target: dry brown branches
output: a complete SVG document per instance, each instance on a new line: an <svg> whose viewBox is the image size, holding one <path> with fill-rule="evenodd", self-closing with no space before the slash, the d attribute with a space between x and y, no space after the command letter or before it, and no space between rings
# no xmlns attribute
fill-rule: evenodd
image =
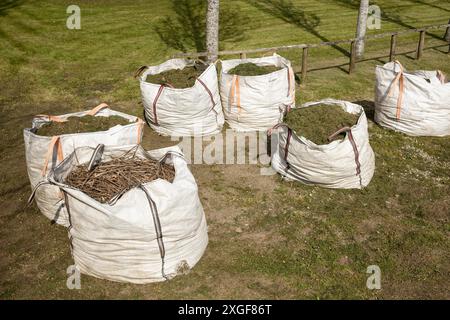
<svg viewBox="0 0 450 320"><path fill-rule="evenodd" d="M131 158L126 159L121 157L107 162L101 163L91 171L88 171L86 165L80 165L70 172L65 181L67 184L80 190L101 203L106 203L115 197L141 184L146 183L159 178L172 182L175 176L175 171L173 166L154 160L146 159Z"/></svg>

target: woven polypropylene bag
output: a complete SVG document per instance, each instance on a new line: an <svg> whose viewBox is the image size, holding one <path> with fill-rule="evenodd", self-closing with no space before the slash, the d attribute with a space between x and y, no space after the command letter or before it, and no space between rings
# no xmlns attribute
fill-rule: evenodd
<svg viewBox="0 0 450 320"><path fill-rule="evenodd" d="M290 61L276 54L272 56L252 59L235 59L222 61L222 69L220 83L220 91L225 118L232 129L239 131L264 131L283 121L283 117L288 109L295 107L295 80ZM276 66L282 69L271 73L257 76L241 76L229 74L229 70L240 64L250 62L260 66Z"/></svg>
<svg viewBox="0 0 450 320"><path fill-rule="evenodd" d="M443 82L444 77L440 71L417 71L413 73L406 72L398 61L376 67L375 113L375 121L382 126L397 131L413 136L445 136L450 135L450 82Z"/></svg>
<svg viewBox="0 0 450 320"><path fill-rule="evenodd" d="M145 117L151 128L160 134L174 136L198 136L215 134L221 131L224 120L218 87L217 74L216 69L214 64L210 64L202 74L197 79L192 87L186 88L173 88L169 86L150 83L146 81L147 75L152 75L157 74L174 69L181 69L194 65L193 61L182 59L171 59L159 65L155 66L141 68L142 72L138 73Z"/></svg>
<svg viewBox="0 0 450 320"><path fill-rule="evenodd" d="M354 114L360 113L357 123L350 128L346 128L340 131L346 133L345 138L341 140L335 140L328 144L318 145L302 136L300 132L294 132L286 124L277 125L269 131L273 140L272 168L288 179L329 188L362 188L368 185L374 173L375 167L375 160L374 153L369 143L368 126L367 119L361 106L345 101L326 99L318 102L305 103L302 107L308 107L312 108L317 105L339 106L347 112Z"/></svg>
<svg viewBox="0 0 450 320"><path fill-rule="evenodd" d="M140 143L142 137L143 121L137 117L109 109L106 104L102 104L91 110L73 113L57 116L51 116L45 115L37 116L33 119L31 128L24 129L25 150L27 169L32 189L36 189L34 198L41 212L48 218L61 225L68 226L68 220L67 213L62 196L57 187L46 184L40 185L40 182L46 181L46 176L50 169L62 161L64 157L72 153L75 148L85 146L97 146L98 144L113 145L128 145L134 143ZM49 121L63 121L70 117L81 117L87 115L92 115L106 117L115 116L119 116L129 120L130 124L126 125L118 125L113 127L106 131L66 134L52 137L39 135L36 130Z"/></svg>
<svg viewBox="0 0 450 320"><path fill-rule="evenodd" d="M186 273L200 260L207 246L208 240L206 219L199 197L196 183L179 148L173 147L145 152L140 146L105 147L101 160L106 162L117 157L133 154L139 158L160 160L173 165L175 169L175 177L172 183L162 179L158 179L129 190L113 203L100 203L81 191L65 184L64 179L77 165L88 163L95 148L79 148L59 165L49 176L49 180L61 189L65 196L70 219L69 233L73 257L77 268L83 273L108 280L137 283L145 283L168 280L181 273Z"/></svg>

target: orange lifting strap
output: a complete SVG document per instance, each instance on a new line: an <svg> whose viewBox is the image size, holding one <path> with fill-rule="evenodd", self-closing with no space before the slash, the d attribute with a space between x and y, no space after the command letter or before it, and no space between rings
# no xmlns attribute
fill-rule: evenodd
<svg viewBox="0 0 450 320"><path fill-rule="evenodd" d="M54 149L57 148L57 159L60 163L63 159L63 154L61 141L59 136L53 136L49 145L45 159L44 165L41 173L44 177L47 172L48 164L53 155Z"/></svg>
<svg viewBox="0 0 450 320"><path fill-rule="evenodd" d="M229 102L229 107L230 111L233 104L236 100L236 107L238 108L238 112L242 111L241 110L240 97L239 77L240 76L234 75L233 75L232 83L231 84Z"/></svg>
<svg viewBox="0 0 450 320"><path fill-rule="evenodd" d="M399 91L397 100L396 113L396 119L400 121L400 117L402 104L404 92L404 80L403 71L404 71L403 67L400 62L397 60L394 62L399 65L400 69L390 87L388 94L388 97L392 95L393 88L396 87L397 83L399 84Z"/></svg>

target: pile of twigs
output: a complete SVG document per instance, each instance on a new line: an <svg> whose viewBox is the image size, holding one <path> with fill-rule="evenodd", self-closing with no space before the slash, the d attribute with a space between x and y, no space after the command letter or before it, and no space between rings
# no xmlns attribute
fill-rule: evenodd
<svg viewBox="0 0 450 320"><path fill-rule="evenodd" d="M65 181L67 184L80 190L101 203L106 203L118 198L127 191L144 183L160 178L172 182L175 176L175 171L173 166L154 160L149 159L127 158L120 157L107 162L101 163L91 171L88 170L86 165L80 165L70 172Z"/></svg>

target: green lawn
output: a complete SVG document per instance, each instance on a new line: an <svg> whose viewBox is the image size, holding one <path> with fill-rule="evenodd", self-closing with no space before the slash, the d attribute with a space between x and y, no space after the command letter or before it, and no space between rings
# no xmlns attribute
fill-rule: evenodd
<svg viewBox="0 0 450 320"><path fill-rule="evenodd" d="M34 206L25 207L30 190L25 163L22 129L29 126L34 114L59 114L91 108L103 100L115 109L142 116L139 86L132 74L139 65L160 63L181 49L190 51L203 49L203 13L197 1L178 1L175 9L171 1L120 0L76 1L81 8L81 30L67 30L66 25L66 8L72 1L38 1L0 0L0 159L2 164L0 174L0 299L25 298L312 298L449 298L450 253L450 138L414 138L382 129L370 120L370 140L376 155L376 172L371 184L362 191L329 190L282 181L278 176L261 176L257 165L192 165L209 225L209 245L203 258L190 274L165 283L142 285L119 284L82 275L82 290L69 290L66 286L66 269L72 263L66 229L49 223ZM354 34L358 1L347 0L289 1L284 0L240 1L222 1L222 49L244 49L352 38ZM297 88L297 103L329 97L361 102L370 108L374 89L374 66L388 61L384 56L359 63L355 74L347 75L347 45L336 48L311 49L308 81ZM405 1L376 1L383 12L382 30L371 30L369 34L449 22L450 2L409 0ZM440 69L450 75L450 55L444 53L448 47L441 39L444 29L427 35L425 52L421 60L414 60L412 54L397 57L408 69ZM382 290L371 291L366 288L366 267L373 264L379 265L382 272ZM389 38L367 42L366 58L388 55ZM159 137L146 127L143 145L148 149L173 144L168 138ZM418 34L398 38L399 50L408 51L415 50ZM290 59L299 71L300 51L279 52Z"/></svg>

